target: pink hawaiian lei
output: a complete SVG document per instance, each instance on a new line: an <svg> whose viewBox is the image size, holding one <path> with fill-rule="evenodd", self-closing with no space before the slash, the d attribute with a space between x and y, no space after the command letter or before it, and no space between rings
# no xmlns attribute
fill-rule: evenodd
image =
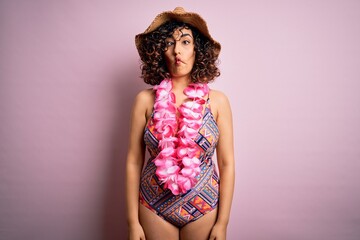
<svg viewBox="0 0 360 240"><path fill-rule="evenodd" d="M170 189L173 194L185 193L195 185L197 181L197 177L200 172L200 149L194 141L202 124L203 105L206 101L203 98L209 91L207 84L195 83L190 83L183 93L192 101L186 101L178 108L180 115L178 121L176 115L175 95L172 91L172 81L169 79L164 79L160 84L154 87L156 91L156 98L154 106L154 111L153 120L155 125L155 129L158 134L162 136L158 144L160 152L154 160L155 165L157 166L156 173L159 179L164 183L164 187Z"/></svg>

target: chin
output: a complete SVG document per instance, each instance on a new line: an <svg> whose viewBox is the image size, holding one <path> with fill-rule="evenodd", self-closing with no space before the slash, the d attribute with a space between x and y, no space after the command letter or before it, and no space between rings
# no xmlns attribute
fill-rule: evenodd
<svg viewBox="0 0 360 240"><path fill-rule="evenodd" d="M174 77L179 77L190 76L190 73L192 72L175 72L171 73L171 76Z"/></svg>

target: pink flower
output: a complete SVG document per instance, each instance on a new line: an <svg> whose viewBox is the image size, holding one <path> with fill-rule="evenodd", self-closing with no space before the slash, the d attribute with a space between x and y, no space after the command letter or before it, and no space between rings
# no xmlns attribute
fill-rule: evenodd
<svg viewBox="0 0 360 240"><path fill-rule="evenodd" d="M192 168L188 168L184 167L181 171L182 175L186 177L190 177L194 176L194 172Z"/></svg>
<svg viewBox="0 0 360 240"><path fill-rule="evenodd" d="M195 101L190 101L186 102L182 104L185 108L190 109L195 112L200 113L201 113L203 109L202 105L198 103Z"/></svg>
<svg viewBox="0 0 360 240"><path fill-rule="evenodd" d="M156 90L160 89L164 89L169 92L170 92L172 88L172 84L170 79L165 79L158 85L153 87L155 88L152 89Z"/></svg>
<svg viewBox="0 0 360 240"><path fill-rule="evenodd" d="M178 180L179 187L181 188L181 192L184 193L185 193L192 188L192 180L191 182L190 178L179 175Z"/></svg>
<svg viewBox="0 0 360 240"><path fill-rule="evenodd" d="M156 171L157 176L162 180L167 178L178 173L180 171L180 167L176 165L175 166L167 167L158 167Z"/></svg>
<svg viewBox="0 0 360 240"><path fill-rule="evenodd" d="M201 119L202 115L201 113L195 112L190 109L186 108L180 108L179 111L182 115L184 118L197 119Z"/></svg>
<svg viewBox="0 0 360 240"><path fill-rule="evenodd" d="M165 110L173 112L176 111L176 107L175 106L172 102L166 101L157 101L159 102L155 102L154 107L156 109L161 110L165 109Z"/></svg>
<svg viewBox="0 0 360 240"><path fill-rule="evenodd" d="M180 137L179 140L179 144L181 144L185 146L191 146L195 148L196 148L196 143L192 140L194 139L189 139L184 137Z"/></svg>
<svg viewBox="0 0 360 240"><path fill-rule="evenodd" d="M190 84L183 92L191 98L201 98L206 95L209 91L209 89L207 85L205 84Z"/></svg>
<svg viewBox="0 0 360 240"><path fill-rule="evenodd" d="M200 128L202 124L202 119L194 119L194 120L183 118L182 121L179 126L181 129L185 124L185 126L195 129L200 129Z"/></svg>
<svg viewBox="0 0 360 240"><path fill-rule="evenodd" d="M156 132L161 136L158 145L160 151L157 157L153 160L156 167L156 174L160 180L164 183L164 188L168 189L175 195L185 193L197 184L197 177L200 172L200 147L194 141L202 124L203 105L206 101L203 98L209 91L207 84L192 83L184 90L184 94L192 101L185 101L179 108L180 118L177 120L176 113L175 96L172 91L172 81L169 79L164 79L160 84L154 87L156 91L156 98L154 106L154 111L153 120Z"/></svg>
<svg viewBox="0 0 360 240"><path fill-rule="evenodd" d="M182 161L182 163L183 163L185 167L196 167L200 165L200 160L196 157L188 158L190 157L184 157Z"/></svg>
<svg viewBox="0 0 360 240"><path fill-rule="evenodd" d="M178 132L179 137L180 136L184 136L184 137L189 139L193 139L197 136L198 132L197 130L196 132L196 130L186 126L185 124Z"/></svg>
<svg viewBox="0 0 360 240"><path fill-rule="evenodd" d="M176 121L176 114L170 111L164 110L165 111L158 112L154 112L153 119L156 121L160 121L165 119L169 120Z"/></svg>
<svg viewBox="0 0 360 240"><path fill-rule="evenodd" d="M160 149L163 149L168 147L175 148L175 144L178 140L177 138L173 137L166 137L168 138L164 138L160 140L158 144L159 144Z"/></svg>
<svg viewBox="0 0 360 240"><path fill-rule="evenodd" d="M174 166L178 165L176 164L176 160L174 160L170 158L156 158L155 160L154 158L154 163L157 167L162 168L169 168L173 166Z"/></svg>
<svg viewBox="0 0 360 240"><path fill-rule="evenodd" d="M196 155L197 151L197 149L195 148L183 146L179 146L177 149L177 156L182 159L186 156L189 157L194 157Z"/></svg>
<svg viewBox="0 0 360 240"><path fill-rule="evenodd" d="M171 191L174 195L178 195L180 193L180 189L178 184L171 180L167 182L166 187L171 190Z"/></svg>
<svg viewBox="0 0 360 240"><path fill-rule="evenodd" d="M170 147L165 147L167 148L162 149L159 154L160 157L161 155L161 158L167 158L172 156L176 152L174 148Z"/></svg>

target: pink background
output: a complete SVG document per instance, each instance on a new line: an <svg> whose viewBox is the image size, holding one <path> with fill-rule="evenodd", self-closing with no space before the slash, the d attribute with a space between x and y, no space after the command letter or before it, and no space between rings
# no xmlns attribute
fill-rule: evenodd
<svg viewBox="0 0 360 240"><path fill-rule="evenodd" d="M228 240L356 240L360 238L360 1L351 0L311 1L188 1L21 1L1 0L0 5L0 205L0 240L34 239L39 240L111 240L126 239L126 224L124 208L124 172L129 122L130 107L136 93L147 86L140 79L139 60L134 43L134 35L145 30L157 13L182 5L188 10L198 12L206 19L214 38L222 43L221 64L222 75L211 87L222 90L230 98L233 110L236 152L236 186L228 236Z"/></svg>

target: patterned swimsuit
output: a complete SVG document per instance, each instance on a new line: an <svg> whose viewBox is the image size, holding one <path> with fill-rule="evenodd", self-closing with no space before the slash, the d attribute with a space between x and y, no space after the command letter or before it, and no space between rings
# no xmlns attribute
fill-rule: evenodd
<svg viewBox="0 0 360 240"><path fill-rule="evenodd" d="M219 130L211 111L208 97L205 108L202 125L195 140L195 141L202 150L200 158L201 164L201 172L198 177L198 181L196 185L186 193L177 195L173 195L169 189L164 190L163 185L156 175L156 166L152 160L159 154L158 144L158 140L154 129L153 116L149 119L144 132L144 141L151 156L141 174L140 193L140 203L167 221L180 228L188 223L196 220L213 210L217 207L219 194L219 179L212 159L219 137Z"/></svg>

